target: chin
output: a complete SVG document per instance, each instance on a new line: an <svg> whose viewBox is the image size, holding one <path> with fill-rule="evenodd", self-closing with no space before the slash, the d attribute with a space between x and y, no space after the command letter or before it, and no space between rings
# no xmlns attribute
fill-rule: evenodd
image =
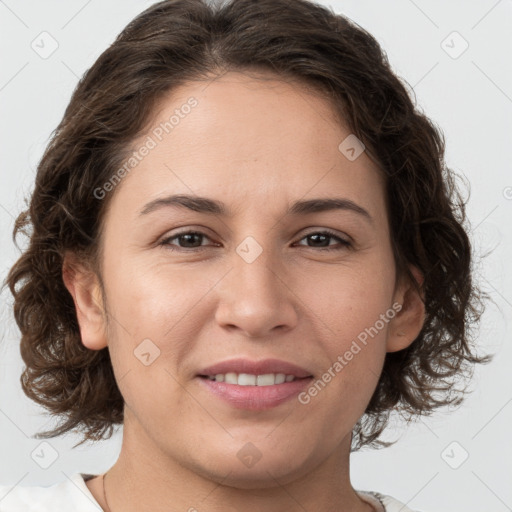
<svg viewBox="0 0 512 512"><path fill-rule="evenodd" d="M214 457L209 465L204 459L198 461L191 470L203 477L226 486L242 489L260 489L277 488L307 475L314 465L311 461L307 461L298 457L291 459L290 453L272 454L271 456L262 454L260 459L255 452L251 461L250 454L252 449L249 445L243 450L230 456L224 452Z"/></svg>

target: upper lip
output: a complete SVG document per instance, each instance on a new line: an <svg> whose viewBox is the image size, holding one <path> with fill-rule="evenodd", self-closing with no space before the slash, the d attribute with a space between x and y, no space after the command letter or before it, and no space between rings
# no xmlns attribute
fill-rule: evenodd
<svg viewBox="0 0 512 512"><path fill-rule="evenodd" d="M286 361L275 359L269 359L254 361L243 358L237 358L223 361L202 369L198 374L204 376L213 376L217 374L236 373L238 374L243 373L255 375L273 374L280 373L287 375L292 375L298 378L303 378L313 376L307 370L295 364Z"/></svg>

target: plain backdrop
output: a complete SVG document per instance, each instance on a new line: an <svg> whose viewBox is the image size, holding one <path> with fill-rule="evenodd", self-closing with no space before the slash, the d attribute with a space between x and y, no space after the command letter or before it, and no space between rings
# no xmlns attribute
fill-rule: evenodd
<svg viewBox="0 0 512 512"><path fill-rule="evenodd" d="M444 410L410 425L392 424L385 438L399 440L393 447L381 450L366 450L351 455L353 487L380 491L400 499L410 507L425 512L503 512L512 510L512 444L510 437L512 418L512 350L511 346L512 276L508 266L512 260L512 59L512 2L508 0L451 1L401 0L347 0L322 3L351 18L374 35L386 51L393 68L413 89L417 103L441 128L446 138L448 166L467 178L471 186L468 211L480 285L494 297L484 315L478 342L481 351L496 353L493 363L476 369L466 403L457 410ZM0 39L2 62L0 69L0 276L2 281L19 254L10 237L15 219L32 188L37 165L51 133L58 124L77 81L131 19L154 2L141 0L110 0L26 1L0 0ZM19 333L12 318L10 294L4 292L0 301L0 484L47 485L65 480L75 472L101 473L111 466L119 453L122 429L109 440L72 449L80 437L71 435L46 441L31 438L35 433L56 423L22 393L19 379L23 366L19 351ZM47 52L58 45L50 56L33 49L43 36ZM46 453L46 468L40 466L34 453ZM491 251L485 259L478 257Z"/></svg>

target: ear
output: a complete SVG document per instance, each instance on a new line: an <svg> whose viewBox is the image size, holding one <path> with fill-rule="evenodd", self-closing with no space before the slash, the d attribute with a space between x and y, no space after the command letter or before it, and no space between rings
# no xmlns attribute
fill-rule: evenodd
<svg viewBox="0 0 512 512"><path fill-rule="evenodd" d="M64 258L62 269L62 275L65 286L73 298L80 330L81 338L83 345L92 350L99 350L107 346L106 327L104 308L99 280L95 272L86 265L80 262L76 255L68 252Z"/></svg>
<svg viewBox="0 0 512 512"><path fill-rule="evenodd" d="M410 281L402 280L394 295L394 303L402 304L402 307L391 321L389 326L386 347L386 352L395 352L406 348L412 344L419 334L424 324L425 316L424 293L419 294ZM417 267L410 265L410 269L420 287L423 283L424 277Z"/></svg>

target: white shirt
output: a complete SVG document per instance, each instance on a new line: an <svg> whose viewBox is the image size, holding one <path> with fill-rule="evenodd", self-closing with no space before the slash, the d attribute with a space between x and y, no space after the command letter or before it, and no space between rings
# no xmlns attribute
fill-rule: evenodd
<svg viewBox="0 0 512 512"><path fill-rule="evenodd" d="M89 490L85 482L94 475L77 473L60 483L45 487L39 486L24 486L20 485L12 486L0 485L0 512L101 512L102 509ZM356 491L362 499L375 507L376 512L414 512L399 501L391 497L376 492L364 491Z"/></svg>

